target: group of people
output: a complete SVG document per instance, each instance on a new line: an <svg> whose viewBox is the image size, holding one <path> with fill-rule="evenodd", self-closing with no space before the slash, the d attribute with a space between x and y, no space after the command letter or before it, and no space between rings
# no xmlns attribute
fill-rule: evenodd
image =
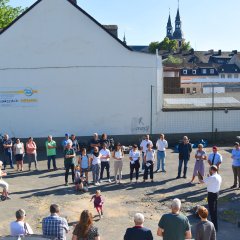
<svg viewBox="0 0 240 240"><path fill-rule="evenodd" d="M181 201L176 198L172 202L170 207L171 209L171 213L163 214L156 228L157 232L157 236L163 237L163 240L184 239L192 239L191 227L188 218L181 213ZM43 218L42 223L42 234L46 237L62 240L65 240L67 234L70 230L67 219L60 216L60 206L56 204L52 204L50 207L50 216ZM72 240L86 239L91 240L100 240L100 234L98 228L94 224L92 213L88 210L83 210L77 223L73 227L72 236ZM208 220L208 210L203 206L198 206L197 213L200 219L195 228L195 240L216 240L216 231L213 223ZM134 215L134 227L127 228L125 233L122 233L124 240L154 240L151 229L144 227L144 216L141 212ZM16 220L10 223L10 228L11 236L24 236L33 234L33 231L30 225L25 221L26 213L23 209L16 210ZM98 212L102 217L102 199L98 191L92 198L96 203Z"/></svg>

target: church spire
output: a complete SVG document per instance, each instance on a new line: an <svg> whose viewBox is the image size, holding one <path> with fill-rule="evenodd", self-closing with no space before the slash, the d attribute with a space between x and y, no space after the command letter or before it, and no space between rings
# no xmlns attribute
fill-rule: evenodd
<svg viewBox="0 0 240 240"><path fill-rule="evenodd" d="M173 29L171 21L170 10L169 8L169 16L167 26L167 32L166 37L169 37L167 38L172 39L173 35Z"/></svg>
<svg viewBox="0 0 240 240"><path fill-rule="evenodd" d="M173 34L173 39L177 40L179 44L179 48L181 46L183 39L182 24L180 16L179 4L179 0L178 1L178 7L177 14L175 20L175 30Z"/></svg>
<svg viewBox="0 0 240 240"><path fill-rule="evenodd" d="M126 46L127 45L125 33L124 32L123 42Z"/></svg>

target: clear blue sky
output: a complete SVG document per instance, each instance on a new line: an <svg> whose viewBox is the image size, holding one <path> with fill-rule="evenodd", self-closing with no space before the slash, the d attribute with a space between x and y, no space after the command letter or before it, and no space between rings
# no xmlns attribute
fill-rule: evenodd
<svg viewBox="0 0 240 240"><path fill-rule="evenodd" d="M170 7L171 11L171 16L174 24L178 4L176 0L78 0L78 5L86 11L102 24L117 24L119 28L119 38L122 38L125 31L128 45L147 45L153 41L160 41L166 36L166 26ZM225 50L229 50L238 49L240 52L240 33L239 29L240 23L239 16L240 0L180 0L180 13L182 21L183 30L185 39L191 42L192 47L198 50L220 49ZM28 7L37 0L10 0L11 6L19 6Z"/></svg>

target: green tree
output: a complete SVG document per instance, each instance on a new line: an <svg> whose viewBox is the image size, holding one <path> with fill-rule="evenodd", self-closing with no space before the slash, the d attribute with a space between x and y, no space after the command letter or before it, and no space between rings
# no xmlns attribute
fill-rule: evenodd
<svg viewBox="0 0 240 240"><path fill-rule="evenodd" d="M0 29L3 28L7 27L12 21L22 13L25 9L24 9L21 7L13 7L9 5L8 4L10 0L0 0Z"/></svg>
<svg viewBox="0 0 240 240"><path fill-rule="evenodd" d="M189 41L187 42L182 42L181 49L185 51L189 51L191 48L190 42Z"/></svg>
<svg viewBox="0 0 240 240"><path fill-rule="evenodd" d="M171 64L172 66L172 64L176 65L180 65L183 61L181 58L175 57L171 55L169 55L168 58L167 57L164 61L164 64Z"/></svg>
<svg viewBox="0 0 240 240"><path fill-rule="evenodd" d="M160 50L166 50L172 52L177 50L178 46L178 42L175 40L171 40L167 37L166 36L162 42L160 42L159 47Z"/></svg>
<svg viewBox="0 0 240 240"><path fill-rule="evenodd" d="M156 53L156 50L159 49L159 42L155 41L157 42L151 42L149 45L149 52L152 53Z"/></svg>

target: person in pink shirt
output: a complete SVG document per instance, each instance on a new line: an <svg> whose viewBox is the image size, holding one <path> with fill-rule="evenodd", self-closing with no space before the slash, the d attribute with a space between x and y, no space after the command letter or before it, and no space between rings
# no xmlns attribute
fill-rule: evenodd
<svg viewBox="0 0 240 240"><path fill-rule="evenodd" d="M26 156L29 168L29 171L31 171L31 163L34 162L35 164L35 169L38 170L37 155L36 149L37 149L36 143L34 142L32 137L29 137L29 138L26 144Z"/></svg>

